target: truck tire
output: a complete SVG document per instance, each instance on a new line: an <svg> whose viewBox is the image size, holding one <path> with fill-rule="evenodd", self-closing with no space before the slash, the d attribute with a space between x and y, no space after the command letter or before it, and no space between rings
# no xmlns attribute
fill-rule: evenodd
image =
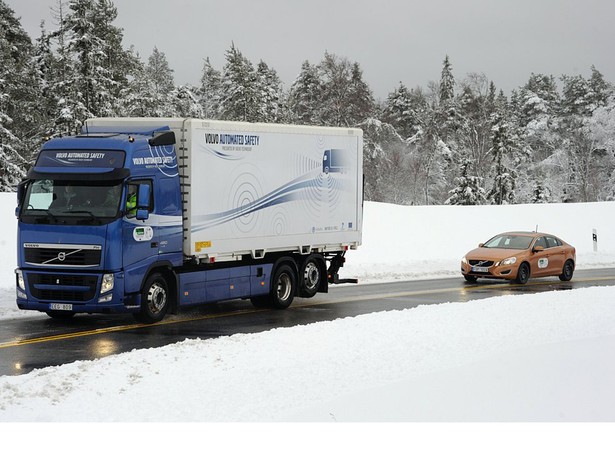
<svg viewBox="0 0 615 455"><path fill-rule="evenodd" d="M133 315L137 321L145 323L153 323L161 321L166 314L170 306L170 296L168 283L163 275L159 273L154 273L148 277L143 288L141 300L141 307L140 312Z"/></svg>
<svg viewBox="0 0 615 455"><path fill-rule="evenodd" d="M321 286L324 276L323 269L321 265L322 263L316 255L310 255L305 260L299 270L299 296L307 298L311 298L317 293Z"/></svg>
<svg viewBox="0 0 615 455"><path fill-rule="evenodd" d="M276 270L272 281L271 298L271 306L275 309L285 309L289 307L293 300L297 290L297 280L295 272L292 267L286 264L281 264Z"/></svg>
<svg viewBox="0 0 615 455"><path fill-rule="evenodd" d="M275 270L271 284L271 289L269 294L261 296L255 296L250 299L254 307L258 309L270 308L277 309L285 309L289 307L292 302L297 291L297 278L294 269L286 263L282 263Z"/></svg>

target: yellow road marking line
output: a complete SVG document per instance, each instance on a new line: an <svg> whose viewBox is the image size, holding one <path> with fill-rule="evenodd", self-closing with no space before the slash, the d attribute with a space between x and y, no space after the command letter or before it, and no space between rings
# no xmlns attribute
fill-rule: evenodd
<svg viewBox="0 0 615 455"><path fill-rule="evenodd" d="M168 319L152 324L133 324L55 335L13 341L0 343L0 349L75 338L144 328L219 318L230 316L237 316L267 311L266 309L247 309L236 311L177 319ZM350 296L345 298L329 299L321 301L313 301L294 305L290 308L301 308L313 306L379 299L395 298L453 292L458 291L468 291L486 289L494 289L526 286L530 285L547 285L560 283L556 281L549 281L547 282L531 282L525 285L510 283L504 283L484 285L469 285L457 287L411 291ZM603 277L580 279L575 279L575 282L613 281L615 276L610 277Z"/></svg>

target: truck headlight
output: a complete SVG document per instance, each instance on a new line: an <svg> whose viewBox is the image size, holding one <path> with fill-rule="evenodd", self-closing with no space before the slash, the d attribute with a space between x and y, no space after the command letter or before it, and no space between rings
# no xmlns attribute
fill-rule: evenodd
<svg viewBox="0 0 615 455"><path fill-rule="evenodd" d="M500 264L503 265L511 265L516 263L517 259L516 257L512 257L508 258L507 258L503 260L502 260Z"/></svg>
<svg viewBox="0 0 615 455"><path fill-rule="evenodd" d="M113 290L114 286L114 274L104 274L102 280L100 294L104 294L109 292Z"/></svg>
<svg viewBox="0 0 615 455"><path fill-rule="evenodd" d="M17 284L19 289L25 290L25 281L23 276L23 272L19 269L16 269L15 272L16 272L17 280Z"/></svg>

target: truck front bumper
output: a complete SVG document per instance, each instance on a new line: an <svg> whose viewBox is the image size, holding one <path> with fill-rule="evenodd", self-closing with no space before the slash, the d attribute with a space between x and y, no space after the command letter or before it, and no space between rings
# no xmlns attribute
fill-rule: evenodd
<svg viewBox="0 0 615 455"><path fill-rule="evenodd" d="M108 273L54 272L24 269L17 269L16 301L18 308L26 310L35 310L44 312L55 311L63 311L75 313L133 313L139 310L140 304L140 296L125 297L123 292L124 286L123 272ZM107 282L105 286L100 292L103 281ZM113 283L109 290L109 282L110 278ZM106 274L106 280L102 279Z"/></svg>

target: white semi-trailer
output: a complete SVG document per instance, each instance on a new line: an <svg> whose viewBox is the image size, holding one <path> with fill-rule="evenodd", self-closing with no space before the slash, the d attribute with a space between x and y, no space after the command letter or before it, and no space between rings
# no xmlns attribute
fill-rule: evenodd
<svg viewBox="0 0 615 455"><path fill-rule="evenodd" d="M87 120L79 136L53 139L44 144L35 165L19 188L19 257L17 303L20 308L44 311L56 318L70 317L78 312L133 312L140 321L152 322L162 319L167 311L193 304L249 297L257 307L287 308L295 296L308 297L328 290L328 283L339 282L338 271L343 264L345 251L361 245L362 207L362 131L350 128L331 128L170 118L103 118ZM67 206L61 205L68 191L76 195Z"/></svg>

